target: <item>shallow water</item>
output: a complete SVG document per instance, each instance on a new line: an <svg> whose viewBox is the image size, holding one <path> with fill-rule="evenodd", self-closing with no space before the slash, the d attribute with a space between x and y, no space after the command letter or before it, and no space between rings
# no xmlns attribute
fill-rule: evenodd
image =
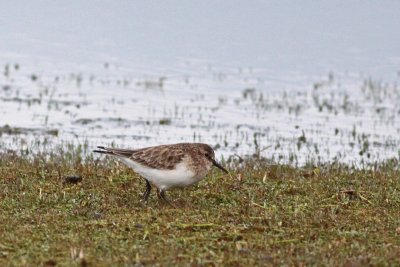
<svg viewBox="0 0 400 267"><path fill-rule="evenodd" d="M335 2L319 4L307 1L296 4L283 1L278 4L255 2L251 5L245 3L221 1L214 5L172 2L156 5L131 2L117 5L113 2L100 2L94 6L76 1L56 5L50 1L35 3L19 1L11 3L0 3L1 27L0 61L3 70L0 76L0 126L2 150L29 147L38 139L51 144L67 142L96 144L135 147L178 142L207 142L216 147L218 154L228 157L236 154L242 156L256 153L279 161L303 164L307 160L323 161L334 160L349 162L374 161L399 156L400 132L400 91L399 86L400 48L400 20L395 11L399 10L400 4L388 1L384 4Z"/></svg>

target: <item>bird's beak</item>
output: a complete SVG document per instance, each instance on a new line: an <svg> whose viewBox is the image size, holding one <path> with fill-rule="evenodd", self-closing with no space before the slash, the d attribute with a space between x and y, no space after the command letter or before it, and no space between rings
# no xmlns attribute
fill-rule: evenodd
<svg viewBox="0 0 400 267"><path fill-rule="evenodd" d="M215 166L223 171L228 174L230 173L223 167L213 159L210 159L214 166Z"/></svg>

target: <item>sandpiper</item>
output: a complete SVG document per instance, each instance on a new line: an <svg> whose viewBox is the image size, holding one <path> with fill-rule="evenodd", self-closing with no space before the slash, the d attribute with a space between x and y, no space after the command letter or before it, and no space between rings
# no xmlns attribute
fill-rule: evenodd
<svg viewBox="0 0 400 267"><path fill-rule="evenodd" d="M202 180L214 165L226 173L229 173L225 168L215 161L215 155L214 151L209 145L201 143L178 143L180 144L163 145L137 149L122 149L110 148L102 146L98 146L98 150L94 150L94 152L110 155L120 160L139 174L144 177L146 184L146 190L143 195L143 200L147 201L151 191L151 184L157 188L157 195L170 205L175 206L166 198L165 191L177 187L186 187L194 184Z"/></svg>

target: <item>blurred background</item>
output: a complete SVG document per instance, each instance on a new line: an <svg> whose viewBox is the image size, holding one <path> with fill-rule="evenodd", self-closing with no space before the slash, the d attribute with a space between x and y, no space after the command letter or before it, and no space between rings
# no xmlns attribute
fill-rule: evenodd
<svg viewBox="0 0 400 267"><path fill-rule="evenodd" d="M85 145L89 150L99 144L136 148L167 143L188 142L206 142L215 147L219 157L263 157L282 163L299 164L335 161L360 164L400 157L400 30L399 1L245 1L76 1L0 1L0 151L14 151L27 154L68 145Z"/></svg>

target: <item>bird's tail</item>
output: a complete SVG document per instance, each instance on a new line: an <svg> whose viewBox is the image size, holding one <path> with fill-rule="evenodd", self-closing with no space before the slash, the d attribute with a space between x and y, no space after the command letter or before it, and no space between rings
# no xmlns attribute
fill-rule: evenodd
<svg viewBox="0 0 400 267"><path fill-rule="evenodd" d="M117 156L122 157L129 157L133 154L134 150L122 149L109 148L107 147L101 146L97 146L98 150L93 150L93 152L98 153L104 154Z"/></svg>

